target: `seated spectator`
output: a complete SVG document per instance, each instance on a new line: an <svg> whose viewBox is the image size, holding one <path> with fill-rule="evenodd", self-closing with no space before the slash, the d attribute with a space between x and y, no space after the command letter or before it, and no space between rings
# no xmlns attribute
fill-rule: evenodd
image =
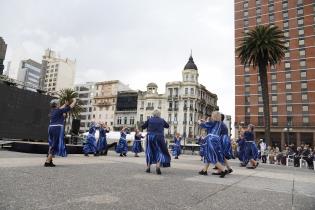
<svg viewBox="0 0 315 210"><path fill-rule="evenodd" d="M294 165L295 167L299 167L300 165L300 159L302 155L302 151L303 151L301 147L298 147L296 153L294 155Z"/></svg>
<svg viewBox="0 0 315 210"><path fill-rule="evenodd" d="M275 150L270 146L268 146L269 163L271 164L274 164L275 162Z"/></svg>
<svg viewBox="0 0 315 210"><path fill-rule="evenodd" d="M308 168L313 169L314 165L313 167L313 155L310 147L308 146L310 145L305 145L301 155L301 159L302 158L307 162L308 166Z"/></svg>

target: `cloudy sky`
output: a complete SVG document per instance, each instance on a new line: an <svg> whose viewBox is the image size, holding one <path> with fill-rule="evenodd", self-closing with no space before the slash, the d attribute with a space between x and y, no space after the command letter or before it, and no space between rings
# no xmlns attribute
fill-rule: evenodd
<svg viewBox="0 0 315 210"><path fill-rule="evenodd" d="M232 0L113 0L56 0L52 1L44 0L14 0L6 1L2 0L0 16L0 34L8 44L7 56L5 62L12 61L14 70L19 60L31 58L40 62L45 49L50 48L58 52L61 56L76 59L77 63L76 76L76 83L117 79L129 84L131 88L145 90L147 83L154 82L158 84L160 92L164 92L166 82L181 80L181 72L188 59L192 48L194 60L199 70L199 82L203 84L212 92L218 94L220 111L234 116L234 4ZM16 74L16 68L12 75Z"/></svg>

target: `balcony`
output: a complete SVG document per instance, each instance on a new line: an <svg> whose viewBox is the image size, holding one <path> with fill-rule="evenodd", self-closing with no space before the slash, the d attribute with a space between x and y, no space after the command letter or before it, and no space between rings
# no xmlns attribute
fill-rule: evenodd
<svg viewBox="0 0 315 210"><path fill-rule="evenodd" d="M184 119L183 124L187 124L187 121L185 120Z"/></svg>
<svg viewBox="0 0 315 210"><path fill-rule="evenodd" d="M104 102L97 102L93 104L96 106L110 106L111 104L111 103L106 101Z"/></svg>
<svg viewBox="0 0 315 210"><path fill-rule="evenodd" d="M185 111L187 111L188 107L187 109L187 106L184 106L183 109Z"/></svg>
<svg viewBox="0 0 315 210"><path fill-rule="evenodd" d="M146 110L154 110L154 107L150 106L146 107Z"/></svg>
<svg viewBox="0 0 315 210"><path fill-rule="evenodd" d="M173 110L170 106L170 108L168 108L168 111L172 111Z"/></svg>

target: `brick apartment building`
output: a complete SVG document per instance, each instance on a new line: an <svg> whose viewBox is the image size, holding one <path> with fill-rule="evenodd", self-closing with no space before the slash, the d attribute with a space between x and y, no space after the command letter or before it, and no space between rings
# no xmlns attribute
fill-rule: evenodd
<svg viewBox="0 0 315 210"><path fill-rule="evenodd" d="M246 32L258 25L275 25L282 29L286 38L286 46L290 49L285 53L285 57L280 64L268 70L270 104L271 136L271 143L283 146L288 143L298 145L305 143L315 146L315 35L315 4L314 0L234 0L235 12L235 48L239 46L241 40ZM260 84L257 70L242 66L236 54L235 61L235 127L236 133L242 123L246 124L251 123L256 125L256 140L264 136L263 109Z"/></svg>

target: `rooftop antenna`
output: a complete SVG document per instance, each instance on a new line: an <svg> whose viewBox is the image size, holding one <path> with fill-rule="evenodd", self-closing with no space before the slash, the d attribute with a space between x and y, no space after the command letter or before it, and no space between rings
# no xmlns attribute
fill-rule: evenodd
<svg viewBox="0 0 315 210"><path fill-rule="evenodd" d="M191 52L190 53L190 57L192 57L192 49L190 50Z"/></svg>

